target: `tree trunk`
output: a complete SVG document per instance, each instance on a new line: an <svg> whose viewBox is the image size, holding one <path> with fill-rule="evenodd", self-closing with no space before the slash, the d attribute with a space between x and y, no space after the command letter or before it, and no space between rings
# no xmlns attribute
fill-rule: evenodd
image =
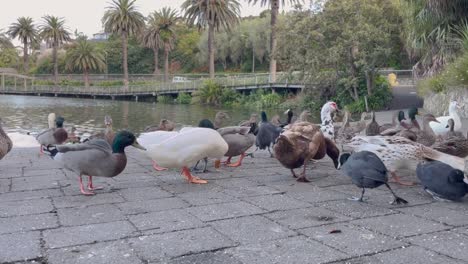
<svg viewBox="0 0 468 264"><path fill-rule="evenodd" d="M208 36L208 40L209 60L209 76L210 78L214 78L215 74L215 67L214 62L215 58L214 41L214 24L212 23L209 24Z"/></svg>
<svg viewBox="0 0 468 264"><path fill-rule="evenodd" d="M164 47L164 81L167 82L169 81L169 44L165 44Z"/></svg>
<svg viewBox="0 0 468 264"><path fill-rule="evenodd" d="M53 54L54 73L54 83L56 87L58 84L58 65L57 56L58 48L58 44L55 40L52 44L53 51L52 56Z"/></svg>
<svg viewBox="0 0 468 264"><path fill-rule="evenodd" d="M84 77L85 87L88 88L89 88L90 84L89 86L89 73L88 69L84 69L84 73L83 71Z"/></svg>
<svg viewBox="0 0 468 264"><path fill-rule="evenodd" d="M270 82L272 83L276 82L276 58L275 60L277 43L276 35L276 31L277 17L279 13L279 1L281 0L272 0L271 3L271 19L270 24L271 28L270 49Z"/></svg>
<svg viewBox="0 0 468 264"><path fill-rule="evenodd" d="M123 31L122 34L122 41L123 61L123 65L122 63L124 77L123 81L124 85L124 90L127 91L128 89L129 82L128 69L128 54L127 45L128 33L125 31Z"/></svg>
<svg viewBox="0 0 468 264"><path fill-rule="evenodd" d="M252 73L256 72L255 71L255 50L252 46Z"/></svg>
<svg viewBox="0 0 468 264"><path fill-rule="evenodd" d="M159 49L157 48L153 48L154 56L154 73L152 74L157 75L161 74L160 73L159 66L159 57L158 59L159 53Z"/></svg>
<svg viewBox="0 0 468 264"><path fill-rule="evenodd" d="M27 38L24 38L23 41L23 69L25 74L28 74L29 68L29 64L28 47Z"/></svg>
<svg viewBox="0 0 468 264"><path fill-rule="evenodd" d="M368 96L372 96L373 91L374 87L374 71L372 70L368 70L365 72L366 82Z"/></svg>

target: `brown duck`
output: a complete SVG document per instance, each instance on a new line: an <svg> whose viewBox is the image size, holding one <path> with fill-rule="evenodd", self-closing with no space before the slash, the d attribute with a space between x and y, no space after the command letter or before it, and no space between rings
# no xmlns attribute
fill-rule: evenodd
<svg viewBox="0 0 468 264"><path fill-rule="evenodd" d="M0 160L4 158L11 150L13 146L13 142L12 141L3 129L1 124L2 122L1 118L0 121Z"/></svg>

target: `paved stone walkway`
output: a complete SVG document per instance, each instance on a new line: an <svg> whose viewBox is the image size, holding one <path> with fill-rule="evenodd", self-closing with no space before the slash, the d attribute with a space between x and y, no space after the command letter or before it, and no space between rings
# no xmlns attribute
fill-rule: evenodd
<svg viewBox="0 0 468 264"><path fill-rule="evenodd" d="M407 206L389 206L392 197L385 188L368 191L369 199L366 203L348 202L347 197L359 194L359 189L351 184L349 179L336 171L328 158L318 163L308 173L311 183L298 183L276 160L269 157L266 152L257 152L255 158L246 158L242 168L223 168L200 176L211 181L206 185L189 185L177 171L157 172L153 171L148 160L135 150L128 148L129 163L123 174L111 179L96 178L96 182L106 187L93 197L79 195L77 176L60 168L46 156L38 157L36 149L16 149L0 162L0 263L188 263L221 263L225 264L286 263L468 263L468 202L460 203L435 202L418 186L409 188L394 186L396 192L411 203ZM408 172L410 179L415 180L414 173ZM342 232L331 233L334 229Z"/></svg>

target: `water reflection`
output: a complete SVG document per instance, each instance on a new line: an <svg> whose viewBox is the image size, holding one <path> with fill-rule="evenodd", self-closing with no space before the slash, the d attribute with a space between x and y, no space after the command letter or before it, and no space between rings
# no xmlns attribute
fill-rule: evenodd
<svg viewBox="0 0 468 264"><path fill-rule="evenodd" d="M7 132L34 133L47 128L47 116L50 112L54 112L58 115L62 115L66 119L65 126L69 128L74 125L80 135L91 134L104 128L104 115L111 115L115 130L127 129L136 133L141 133L146 126L159 123L160 119L166 118L176 122L178 127L188 125L193 126L197 125L199 120L205 118L213 119L216 111L223 110L227 111L231 117L224 125L232 125L237 124L242 120L247 120L252 112L260 113L261 109L238 108L232 109L195 105L173 105L142 102L100 100L73 98L43 97L29 96L0 95L0 116L4 122L4 126ZM280 109L265 109L270 119L275 114L280 114L284 121L285 117Z"/></svg>

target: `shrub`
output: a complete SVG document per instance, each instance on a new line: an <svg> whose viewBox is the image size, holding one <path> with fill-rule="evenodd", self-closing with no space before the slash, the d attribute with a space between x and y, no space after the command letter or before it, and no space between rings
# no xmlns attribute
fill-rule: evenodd
<svg viewBox="0 0 468 264"><path fill-rule="evenodd" d="M167 104L174 103L174 98L172 96L168 95L160 95L157 97L157 101L158 103Z"/></svg>
<svg viewBox="0 0 468 264"><path fill-rule="evenodd" d="M194 102L198 102L202 104L219 105L221 104L222 91L222 87L219 84L212 80L205 80L202 87L197 90L193 95L196 98Z"/></svg>
<svg viewBox="0 0 468 264"><path fill-rule="evenodd" d="M175 101L179 104L190 104L192 99L192 96L190 94L186 93L179 93Z"/></svg>

